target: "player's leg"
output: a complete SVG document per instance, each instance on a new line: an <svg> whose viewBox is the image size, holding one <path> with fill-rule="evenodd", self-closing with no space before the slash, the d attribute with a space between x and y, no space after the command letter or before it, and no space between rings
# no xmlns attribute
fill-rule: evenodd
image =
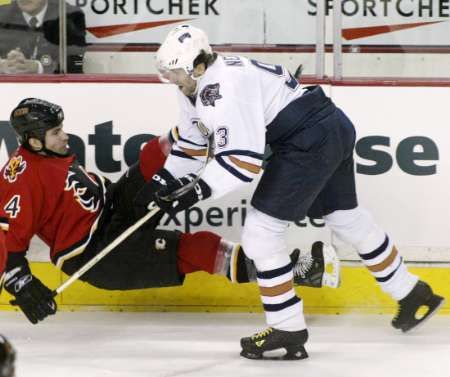
<svg viewBox="0 0 450 377"><path fill-rule="evenodd" d="M343 149L337 148L333 138L328 137L335 127L332 117L336 110L329 100L320 101L308 121L311 127L304 128L300 127L285 138L281 137L271 144L273 154L268 162L251 202L253 208L247 215L242 241L247 256L253 260L257 269L257 277L267 322L272 330L241 340L242 354L247 357L261 358L266 350L277 348L286 348L288 358L303 358L307 355L302 348L307 339L307 332L303 314L303 303L296 295L292 285L293 272L287 252L284 237L288 221L295 221L303 218L342 159ZM282 130L285 122L289 122L290 115L286 114L281 125L277 124ZM298 352L292 352L293 344L298 347Z"/></svg>
<svg viewBox="0 0 450 377"><path fill-rule="evenodd" d="M321 203L325 211L325 223L338 237L354 246L363 262L386 293L399 302L399 311L392 323L394 327L407 331L413 328L426 319L443 303L442 298L433 294L431 289L425 282L419 282L417 277L409 272L401 256L390 237L377 225L369 213L357 205L356 195L354 165L353 157L351 153L347 158L343 160L330 178L319 197ZM348 140L349 131L353 128L351 122L339 109L337 114L340 126L334 139ZM428 312L420 319L416 319L416 313L421 305L428 306Z"/></svg>
<svg viewBox="0 0 450 377"><path fill-rule="evenodd" d="M136 207L134 201L137 194L158 170L162 168L165 160L165 156L162 151L158 138L153 138L146 144L141 152L140 160L129 167L129 168L120 178L117 182L108 187L108 191L109 203L112 204L114 213L117 220L122 224L122 228L124 229L133 224L147 212L143 206L142 211L138 211L139 207ZM152 217L150 221L143 226L146 228L155 228L164 214L161 212Z"/></svg>
<svg viewBox="0 0 450 377"><path fill-rule="evenodd" d="M110 290L125 290L164 287L182 285L185 276L177 270L177 256L180 233L174 231L138 229L82 276L80 279L98 288ZM114 221L110 221L107 228L99 228L82 254L65 261L61 268L66 274L71 275L95 256L115 239L116 233L110 230L115 226Z"/></svg>
<svg viewBox="0 0 450 377"><path fill-rule="evenodd" d="M105 210L112 210L115 216L114 219L117 223L119 232L124 230L136 222L147 213L147 208L136 206L134 202L137 194L145 186L147 182L151 180L152 176L164 166L167 151L164 151L164 143L160 137L154 137L146 143L140 151L139 160L132 164L124 174L120 177L118 181L108 186L107 195L107 203ZM161 212L152 217L150 221L143 225L144 228L155 228L164 214Z"/></svg>
<svg viewBox="0 0 450 377"><path fill-rule="evenodd" d="M252 336L241 339L242 356L249 358L258 359L265 357L265 352L285 348L286 354L281 358L288 359L302 359L308 356L304 348L308 335L303 314L303 303L294 290L293 283L293 270L291 260L287 252L284 238L288 222L267 215L251 207L248 213L246 220L242 237L243 245L247 256L253 259L257 271L256 275L267 323L270 328Z"/></svg>
<svg viewBox="0 0 450 377"><path fill-rule="evenodd" d="M182 284L185 274L202 271L212 274L222 275L237 283L256 282L256 269L253 262L246 257L240 245L226 240L214 233L205 231L190 233L149 229L141 229L128 238L80 279L99 288L124 290L168 286L174 286ZM84 252L77 256L67 260L63 263L62 270L70 275L76 271L113 240L118 234L117 228L122 228L113 215L108 221L104 220ZM299 273L295 276L298 285L304 285L320 287L324 277L323 268L323 250L315 250L314 255L310 253L303 253L301 258L295 253L298 260L294 265Z"/></svg>
<svg viewBox="0 0 450 377"><path fill-rule="evenodd" d="M376 224L370 213L361 207L348 210L339 210L325 216L325 222L339 238L355 247L363 263L371 273L384 291L400 304L398 312L392 323L393 326L405 332L412 329L430 317L444 302L443 298L434 294L429 285L410 272L404 262L402 257L395 246L392 239ZM416 314L421 306L426 306L429 310L421 317L417 319Z"/></svg>
<svg viewBox="0 0 450 377"><path fill-rule="evenodd" d="M246 256L243 248L240 244L227 240L212 232L206 231L201 231L193 233L181 233L178 249L178 270L185 274L200 271L227 277L232 283L241 283L256 282L256 268L254 262ZM295 285L319 288L323 286L328 286L334 288L338 288L340 275L339 262L334 248L321 242L315 242L311 251L302 251L295 249L290 256L293 267ZM326 271L327 264L332 266L331 272Z"/></svg>
<svg viewBox="0 0 450 377"><path fill-rule="evenodd" d="M444 302L441 297L434 295L430 287L409 272L393 242L375 222L370 214L358 206L356 194L353 154L354 134L354 126L341 110L337 109L334 115L336 127L330 130L330 134L337 145L341 145L344 152L342 160L328 180L325 186L319 195L316 202L321 208L311 208L312 211L319 210L324 216L325 223L338 237L354 246L363 262L386 293L399 302L399 311L392 323L394 327L407 331L415 327L429 317ZM415 317L417 311L421 305L428 306L428 311L420 320Z"/></svg>

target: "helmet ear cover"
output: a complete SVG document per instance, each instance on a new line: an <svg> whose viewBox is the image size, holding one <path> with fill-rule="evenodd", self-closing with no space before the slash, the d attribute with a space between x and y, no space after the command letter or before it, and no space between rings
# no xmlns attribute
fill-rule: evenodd
<svg viewBox="0 0 450 377"><path fill-rule="evenodd" d="M29 138L33 137L38 139L44 143L46 131L60 125L64 119L64 114L62 108L55 104L36 98L28 98L23 100L22 100L12 112L10 118L10 124L19 137L22 144L26 144Z"/></svg>

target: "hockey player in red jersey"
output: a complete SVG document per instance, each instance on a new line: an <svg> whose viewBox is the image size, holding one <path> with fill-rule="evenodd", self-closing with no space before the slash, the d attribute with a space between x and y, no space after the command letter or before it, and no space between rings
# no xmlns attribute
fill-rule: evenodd
<svg viewBox="0 0 450 377"><path fill-rule="evenodd" d="M39 236L49 247L51 261L65 273L71 275L103 249L146 212L145 206L135 211L133 201L138 191L147 183L151 190L160 188L160 181L152 178L163 165L166 157L162 150L160 140L155 138L146 144L141 152L140 161L134 165L114 184L99 175L87 173L68 150L68 137L63 128L64 111L57 105L35 98L29 98L20 102L11 115L10 121L20 140L20 146L1 171L0 184L0 204L9 219L10 229L6 237L6 246L8 254L4 284L5 289L15 297L12 303L19 306L31 322L35 323L56 312L56 304L51 290L31 273L26 256L33 235ZM162 212L136 231L80 278L84 281L102 289L122 290L182 285L185 274L198 271L224 275L234 282L247 282L255 279L256 272L251 261L245 257L240 245L230 242L211 232L185 233L156 229ZM298 270L297 283L319 287L323 284L337 286L338 274L332 280L326 279L324 254L331 250L318 242L311 252L300 258L297 252L293 253L294 264Z"/></svg>

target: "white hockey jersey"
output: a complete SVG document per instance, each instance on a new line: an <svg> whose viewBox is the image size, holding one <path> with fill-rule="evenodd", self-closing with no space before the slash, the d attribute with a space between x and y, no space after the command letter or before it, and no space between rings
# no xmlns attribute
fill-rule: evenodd
<svg viewBox="0 0 450 377"><path fill-rule="evenodd" d="M177 142L165 165L167 169L177 177L192 172L196 172L202 164L201 157L190 158L182 153L183 149L191 151L190 155L202 154L207 144L208 137L213 136L214 144L214 158L205 169L202 179L212 188L212 198L218 198L253 180L261 168L266 142L266 126L275 118L277 114L291 102L302 95L304 91L294 77L284 67L261 63L241 56L218 56L217 60L209 67L199 81L195 99L188 98L179 90L180 114L180 122L177 129L178 135L173 135Z"/></svg>

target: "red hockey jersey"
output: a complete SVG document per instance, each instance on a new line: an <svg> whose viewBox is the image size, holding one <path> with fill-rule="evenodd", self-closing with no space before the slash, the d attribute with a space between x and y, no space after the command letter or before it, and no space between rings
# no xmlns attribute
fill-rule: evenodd
<svg viewBox="0 0 450 377"><path fill-rule="evenodd" d="M6 247L9 253L28 251L32 235L37 235L50 247L50 257L53 263L60 267L65 260L81 253L90 239L95 229L103 206L105 189L103 179L85 171L78 163L74 156L64 157L49 157L30 152L21 146L12 156L0 173L0 207L5 213L9 220L9 230L6 236Z"/></svg>

